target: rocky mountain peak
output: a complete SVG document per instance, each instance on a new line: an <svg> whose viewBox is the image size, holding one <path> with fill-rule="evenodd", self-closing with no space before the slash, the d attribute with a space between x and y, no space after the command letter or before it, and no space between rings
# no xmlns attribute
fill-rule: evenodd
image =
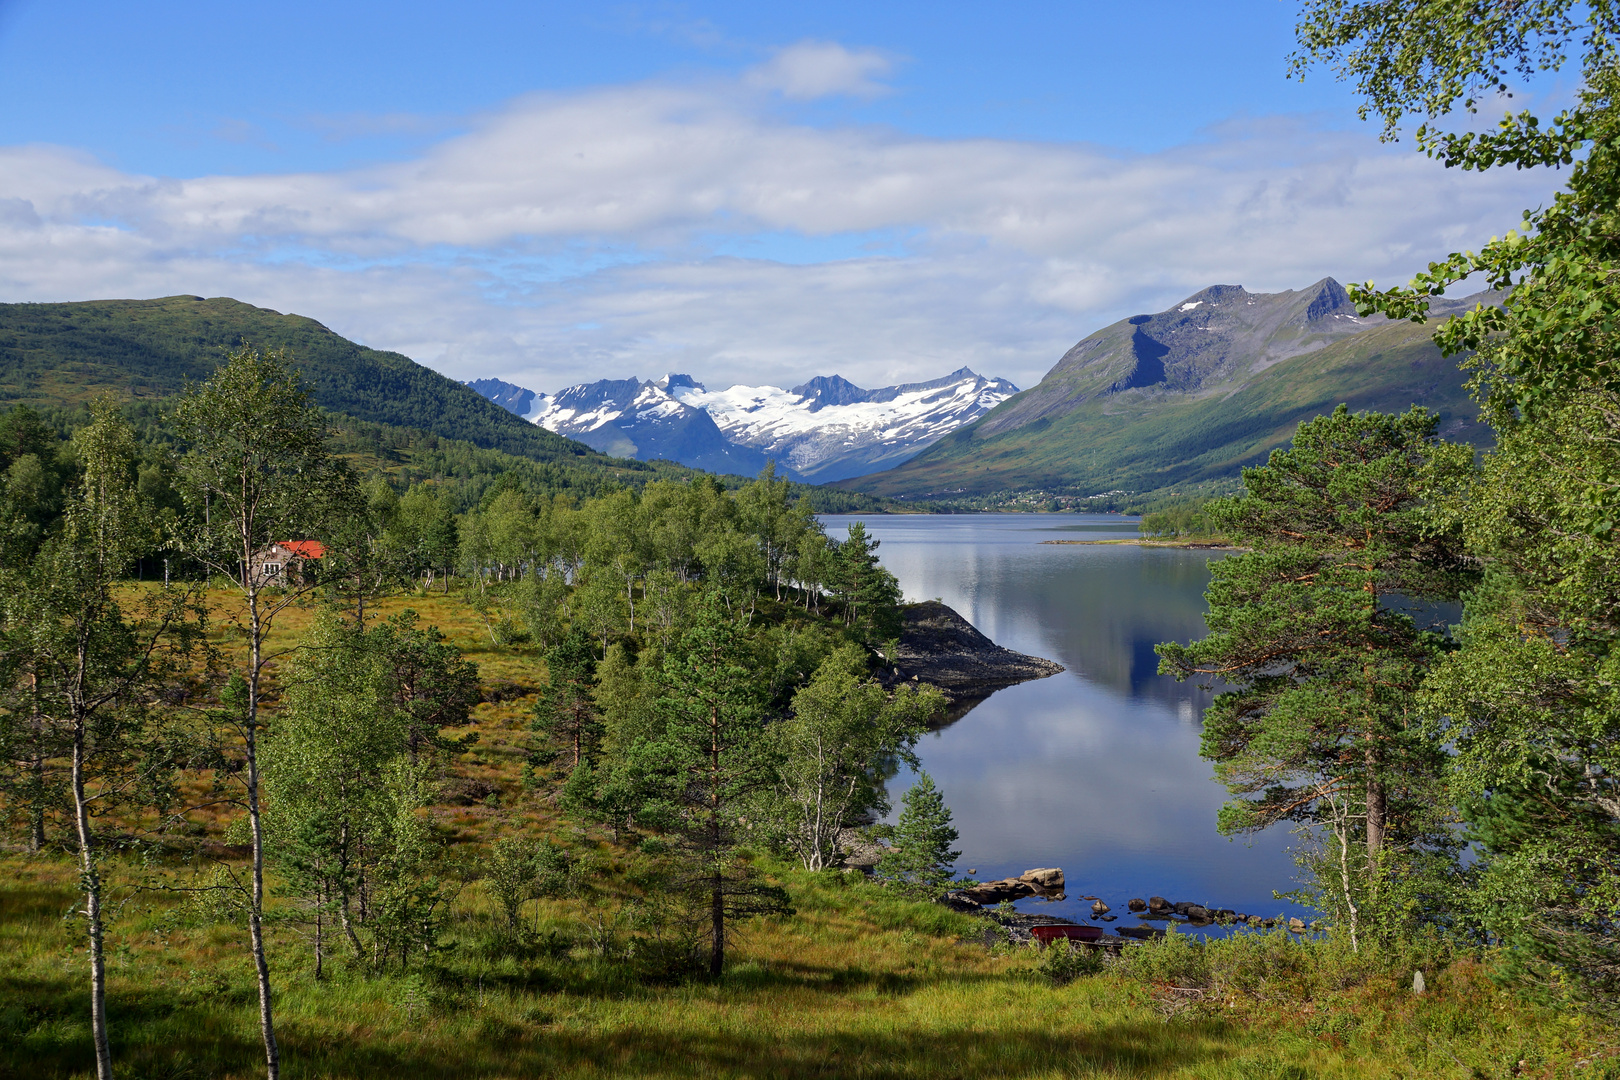
<svg viewBox="0 0 1620 1080"><path fill-rule="evenodd" d="M1336 315L1346 314L1352 317L1356 316L1355 307L1344 287L1333 278L1328 277L1301 291L1309 298L1303 318L1303 323L1309 323Z"/></svg>
<svg viewBox="0 0 1620 1080"><path fill-rule="evenodd" d="M790 392L805 400L812 413L828 406L855 404L868 400L868 392L838 375L816 377L794 388Z"/></svg>
<svg viewBox="0 0 1620 1080"><path fill-rule="evenodd" d="M701 468L752 475L771 459L788 475L818 482L871 472L906 459L1019 392L1005 379L986 379L963 366L945 377L928 381L866 390L837 375L816 377L788 391L775 386L733 386L713 392L688 374L670 372L655 380L605 380L568 387L550 397L494 380L479 380L476 387L534 423L611 454L649 459L664 457Z"/></svg>
<svg viewBox="0 0 1620 1080"><path fill-rule="evenodd" d="M497 379L492 378L469 381L466 385L503 408L519 416L527 416L537 395L531 390Z"/></svg>
<svg viewBox="0 0 1620 1080"><path fill-rule="evenodd" d="M654 382L655 387L670 393L680 389L694 389L698 391L703 391L707 388L689 375L680 373L669 373Z"/></svg>

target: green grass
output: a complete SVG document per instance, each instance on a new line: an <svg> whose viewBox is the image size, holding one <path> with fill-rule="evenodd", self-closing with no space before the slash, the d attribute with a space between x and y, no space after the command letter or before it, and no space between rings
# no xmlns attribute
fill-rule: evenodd
<svg viewBox="0 0 1620 1080"><path fill-rule="evenodd" d="M973 928L961 917L883 897L872 886L776 867L800 914L747 927L723 981L659 985L579 944L547 955L502 955L492 907L474 887L460 896L444 950L425 967L378 976L336 967L324 983L312 980L307 944L280 926L270 932L284 1075L291 1077L1105 1077L1251 1078L1605 1076L1575 1063L1613 1052L1612 1032L1587 1016L1526 1005L1496 988L1472 960L1430 974L1430 991L1417 998L1392 974L1336 990L1320 979L1288 986L1285 997L1215 985L1193 994L1111 970L1058 987L1039 976L1029 949L991 951L961 938ZM234 1077L262 1073L253 984L240 928L199 919L171 895L131 898L112 931L110 1009L116 1059L123 1076ZM65 861L8 857L0 866L0 1076L90 1076L91 1059L81 952L61 914L71 902L72 871ZM591 903L536 902L526 914L533 929L575 938ZM1284 939L1268 947L1305 953L1301 943Z"/></svg>
<svg viewBox="0 0 1620 1080"><path fill-rule="evenodd" d="M1134 951L1099 974L1054 986L1032 950L982 944L984 924L936 905L907 902L849 872L814 875L761 858L761 870L788 889L797 914L740 925L722 981L678 980L625 953L626 930L605 945L597 929L645 898L654 867L648 857L566 824L544 796L524 795L517 783L523 731L543 668L532 650L499 645L457 596L396 596L379 605L380 615L411 605L479 663L484 683L509 689L474 713L481 739L453 771L495 783L499 795L485 804L434 806L430 816L468 882L456 895L438 953L380 974L329 958L326 981L315 981L309 938L275 896L268 931L285 1077L292 1078L408 1077L933 1078L1165 1077L1204 1080L1326 1080L1330 1078L1601 1078L1620 1048L1614 1029L1598 1017L1563 1005L1531 1003L1491 980L1487 961L1420 941L1393 953L1348 955L1336 941L1306 944L1279 932L1202 950L1181 939ZM184 884L210 867L181 862L179 837L168 855L150 863L110 862L114 914L108 933L110 1018L118 1076L196 1080L263 1075L256 996L243 926L156 884ZM78 879L67 856L0 855L0 1077L48 1079L92 1076L86 961L77 924L67 918ZM523 935L507 932L477 879L480 858L497 834L552 835L591 869L581 894L526 905ZM278 626L275 643L289 644L312 614L297 608ZM1413 965L1423 965L1430 990L1420 998L1409 991ZM200 819L215 836L226 822Z"/></svg>

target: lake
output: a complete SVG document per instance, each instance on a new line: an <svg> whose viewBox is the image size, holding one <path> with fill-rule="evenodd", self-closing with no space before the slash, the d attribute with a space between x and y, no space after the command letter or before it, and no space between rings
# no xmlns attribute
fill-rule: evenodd
<svg viewBox="0 0 1620 1080"><path fill-rule="evenodd" d="M1263 915L1303 913L1271 892L1294 888L1295 868L1286 850L1295 840L1282 829L1235 840L1218 835L1214 819L1226 795L1199 751L1200 717L1212 694L1157 674L1156 642L1201 638L1209 566L1222 552L1134 546L1042 545L1043 540L1116 538L1137 536L1135 520L1106 514L987 514L979 515L825 515L829 535L843 540L850 521L862 520L908 599L942 599L998 644L1065 664L1058 676L1002 689L917 745L918 757L942 790L960 834L958 870L987 881L1039 867L1062 867L1070 899L1054 903L1024 899L1018 909L1086 921L1091 903L1079 895L1100 895L1128 925L1127 899L1155 895ZM889 783L896 810L912 776L904 771Z"/></svg>

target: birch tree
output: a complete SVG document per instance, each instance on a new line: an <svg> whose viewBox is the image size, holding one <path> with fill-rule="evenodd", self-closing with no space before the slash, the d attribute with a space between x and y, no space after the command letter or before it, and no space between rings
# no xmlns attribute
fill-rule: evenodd
<svg viewBox="0 0 1620 1080"><path fill-rule="evenodd" d="M808 870L821 870L834 863L841 854L838 841L841 832L869 816L886 814L889 805L882 785L881 768L893 758L911 760L911 749L929 721L944 710L945 698L935 687L902 685L892 695L866 674L866 651L852 644L839 649L820 665L809 684L794 695L791 716L767 728L778 758L778 778L771 800L771 814L781 832L782 840Z"/></svg>
<svg viewBox="0 0 1620 1080"><path fill-rule="evenodd" d="M92 405L93 422L75 438L83 477L71 497L58 534L48 539L28 572L8 583L3 607L5 687L19 694L3 702L7 721L18 719L70 758L69 782L80 884L90 973L92 1031L98 1079L111 1078L112 1064L107 1018L104 946L106 915L101 847L94 818L164 794L172 762L150 726L149 706L190 649L198 615L193 596L181 588L153 588L122 604L113 587L150 538L148 517L134 493L135 449L133 436L112 402L103 398Z"/></svg>
<svg viewBox="0 0 1620 1080"><path fill-rule="evenodd" d="M198 525L182 538L184 550L236 593L234 621L246 641L247 656L239 671L246 690L229 713L242 753L241 785L252 838L247 922L258 987L260 1025L269 1078L277 1080L280 1064L273 1019L271 979L263 932L265 846L261 811L260 738L263 725L261 705L266 667L275 657L265 644L276 619L320 584L317 568L307 565L302 575L270 577L256 556L271 543L303 538L318 531L331 506L355 495L343 469L328 455L325 424L286 352L261 352L246 346L232 353L208 381L185 392L176 410L177 427L191 448L181 461L181 471Z"/></svg>

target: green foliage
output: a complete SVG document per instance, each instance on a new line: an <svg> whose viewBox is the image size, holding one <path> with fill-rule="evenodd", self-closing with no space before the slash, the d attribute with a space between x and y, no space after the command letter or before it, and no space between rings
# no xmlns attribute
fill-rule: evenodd
<svg viewBox="0 0 1620 1080"><path fill-rule="evenodd" d="M928 772L918 771L915 782L902 798L902 811L891 836L891 847L878 862L877 874L899 891L916 898L935 899L952 884L954 863L961 853L950 847L958 838L958 832L950 824L951 814Z"/></svg>
<svg viewBox="0 0 1620 1080"><path fill-rule="evenodd" d="M1616 698L1616 596L1620 594L1620 555L1611 536L1592 535L1588 486L1594 473L1613 469L1617 457L1603 424L1615 398L1596 389L1544 411L1536 423L1509 427L1499 448L1485 459L1483 475L1454 508L1472 548L1489 560L1489 576L1467 599L1457 653L1447 658L1425 688L1424 704L1439 737L1456 745L1453 787L1483 848L1477 917L1491 933L1514 944L1529 966L1561 965L1611 994L1620 986L1620 956L1611 927L1620 905L1620 817L1614 779L1620 766L1620 702ZM1512 897L1509 903L1486 902L1485 897Z"/></svg>
<svg viewBox="0 0 1620 1080"><path fill-rule="evenodd" d="M1358 84L1367 114L1379 114L1389 135L1408 113L1439 121L1460 100L1467 109L1504 86L1508 74L1558 70L1578 58L1581 81L1573 104L1546 123L1527 111L1507 115L1493 132L1448 132L1426 125L1417 130L1417 147L1429 156L1465 170L1554 166L1567 169L1565 189L1476 252L1455 252L1402 288L1352 290L1362 309L1420 322L1429 316L1433 297L1466 278L1480 276L1506 296L1442 324L1435 339L1449 353L1477 350L1466 366L1498 440L1477 483L1446 488L1454 523L1489 570L1485 582L1468 597L1457 650L1428 682L1422 699L1437 738L1455 745L1454 798L1466 807L1483 850L1476 901L1478 919L1551 982L1566 971L1604 994L1620 993L1620 953L1615 944L1620 808L1615 789L1614 664L1617 520L1614 431L1620 392L1614 346L1620 287L1614 264L1620 252L1620 108L1616 44L1620 18L1613 4L1552 0L1479 9L1437 4L1410 7L1318 1L1306 6L1295 68L1324 61Z"/></svg>
<svg viewBox="0 0 1620 1080"><path fill-rule="evenodd" d="M387 707L397 711L404 726L404 748L413 762L422 757L457 752L476 741L476 734L447 739L443 730L467 726L481 693L477 666L465 660L460 650L447 642L437 627L419 627L419 615L408 607L372 629L363 639L366 650L375 658Z"/></svg>
<svg viewBox="0 0 1620 1080"><path fill-rule="evenodd" d="M1236 800L1221 810L1220 828L1228 832L1254 831L1288 820L1323 829L1333 838L1327 858L1315 852L1306 860L1323 896L1337 897L1354 935L1359 922L1378 926L1370 895L1419 852L1445 852L1453 846L1445 818L1436 814L1445 754L1417 722L1417 697L1423 681L1445 650L1446 641L1391 604L1391 600L1454 598L1469 576L1458 536L1436 527L1438 516L1425 500L1427 488L1471 475L1472 451L1435 440L1435 418L1416 408L1401 417L1350 413L1342 406L1332 415L1301 425L1290 450L1274 452L1268 466L1245 471L1246 495L1210 504L1208 512L1219 528L1254 550L1216 562L1208 591L1210 635L1198 643L1158 645L1163 671L1179 678L1217 678L1229 686L1206 711L1202 751ZM1351 858L1350 843L1364 845L1365 857Z"/></svg>
<svg viewBox="0 0 1620 1080"><path fill-rule="evenodd" d="M659 736L632 753L662 781L643 805L642 817L674 839L683 871L676 889L704 897L709 914L710 975L717 978L723 969L728 924L736 919L790 910L782 890L760 882L745 856L740 814L774 778L762 730L761 688L742 665L745 656L738 621L725 613L719 596L709 591L700 606L697 620L667 655L657 677L656 707L662 730Z"/></svg>
<svg viewBox="0 0 1620 1080"><path fill-rule="evenodd" d="M1102 949L1091 945L1078 944L1067 939L1060 939L1041 949L1035 970L1054 985L1062 986L1081 978L1101 974L1106 968L1106 958Z"/></svg>
<svg viewBox="0 0 1620 1080"><path fill-rule="evenodd" d="M1201 504L1176 507L1143 514L1139 528L1142 535L1172 538L1212 538L1218 535L1212 520Z"/></svg>
<svg viewBox="0 0 1620 1080"><path fill-rule="evenodd" d="M876 551L882 542L868 537L863 521L849 524L847 540L833 544L830 562L830 578L834 595L843 607L844 623L854 631L860 640L869 644L887 642L898 636L901 621L900 610L902 596L896 577L880 564Z"/></svg>
<svg viewBox="0 0 1620 1080"><path fill-rule="evenodd" d="M271 543L324 533L335 505L351 505L357 500L350 474L328 453L324 421L311 405L309 392L288 355L243 349L233 353L207 383L189 389L176 407L176 425L194 449L180 460L185 496L193 511L192 528L182 542L186 550L254 593L267 585L252 556Z"/></svg>
<svg viewBox="0 0 1620 1080"><path fill-rule="evenodd" d="M546 653L548 684L537 698L531 728L536 737L529 753L530 771L548 765L561 755L566 769L577 770L595 757L603 729L592 693L596 683L596 659L591 641L577 629Z"/></svg>
<svg viewBox="0 0 1620 1080"><path fill-rule="evenodd" d="M416 737L424 730L420 699L401 695L397 669L397 627L366 633L330 612L320 613L287 671L283 705L273 737L266 740L264 769L272 809L268 817L272 853L288 874L289 886L319 931L337 922L353 956L380 968L431 948L436 936L436 914L446 900L442 884L430 873L438 844L419 813L432 801L428 762L418 753L433 743Z"/></svg>
<svg viewBox="0 0 1620 1080"><path fill-rule="evenodd" d="M888 811L881 770L895 757L913 760L910 750L931 719L944 710L944 697L937 689L903 686L892 696L867 675L867 654L859 646L847 645L830 655L816 670L811 682L793 696L791 716L769 727L767 734L777 758L777 783L764 801L761 816L775 827L781 843L809 870L824 870L838 859L840 832Z"/></svg>
<svg viewBox="0 0 1620 1080"><path fill-rule="evenodd" d="M564 895L571 888L575 865L565 850L549 840L533 841L525 838L506 836L496 840L486 863L485 886L500 904L508 927L517 930L522 907L527 901Z"/></svg>

